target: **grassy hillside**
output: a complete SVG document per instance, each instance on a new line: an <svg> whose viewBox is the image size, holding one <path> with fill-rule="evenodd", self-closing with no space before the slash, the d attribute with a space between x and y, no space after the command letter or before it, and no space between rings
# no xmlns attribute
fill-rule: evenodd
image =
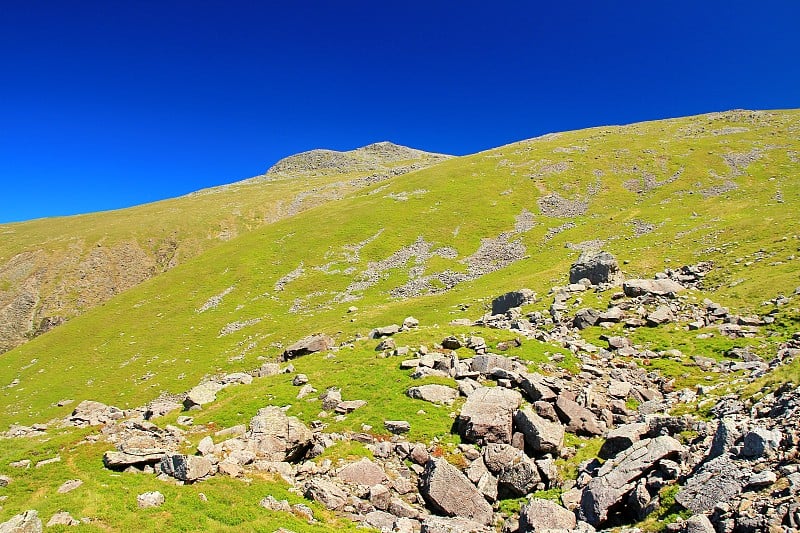
<svg viewBox="0 0 800 533"><path fill-rule="evenodd" d="M12 224L0 226L0 353L158 274L162 273L212 247L244 233L344 196L367 185L441 161L447 157L385 143L379 143L348 152L317 150L285 158L263 175L230 185L209 189L178 198L122 210Z"/></svg>
<svg viewBox="0 0 800 533"><path fill-rule="evenodd" d="M41 422L68 415L75 403L58 407L59 401L91 399L126 408L190 389L206 376L256 368L280 355L285 345L313 332L326 332L344 346L331 358L312 356L295 360L296 369L309 375L316 388L338 385L345 399L367 399L367 406L331 426L335 430L360 431L364 423L380 432L387 417L411 420L415 439L456 439L449 432L452 408L429 408L420 415L419 404L403 395L411 380L393 361L376 357L375 341L364 339L372 328L416 317L421 329L397 337L398 344L433 344L448 334L477 332L493 344L505 339L502 332L448 325L453 318L477 318L486 313L492 296L525 286L541 294L567 282L569 267L584 247L600 246L618 256L627 277L650 276L667 267L709 260L715 264L702 295L741 312L764 312L763 302L800 287L800 110L760 112L742 111L554 134L463 157L347 192L344 197L255 229L245 222L265 217L244 199L284 186L281 198L296 196L301 185L290 181L242 183L235 225L240 233L2 356L0 371L0 426ZM288 412L308 422L318 416L319 403L297 401L286 374L223 390L215 402L195 417L196 423L223 426L244 423L266 404L291 405ZM109 475L91 460L87 446L69 451L80 435L66 434L61 441L31 444L3 441L5 464L31 452L54 453L62 441L62 456L76 454L59 475L65 479L78 467L96 481L98 502L120 497L102 481ZM192 205L191 216L224 203L234 188L113 214L121 228L144 216L169 228L168 216L190 228L197 226L178 206ZM200 510L191 518L175 505L166 526L176 528L217 527L213 510ZM126 514L117 517L65 497L63 506L73 505L77 512L102 514L109 528L149 527ZM531 341L517 355L540 363L562 348ZM101 231L78 217L74 231L87 243L102 239ZM227 526L271 527L268 517L239 517ZM57 477L32 472L29 484L57 485ZM217 480L198 489L220 496L231 489ZM21 495L7 502L9 512L30 506ZM211 215L198 242L220 225Z"/></svg>

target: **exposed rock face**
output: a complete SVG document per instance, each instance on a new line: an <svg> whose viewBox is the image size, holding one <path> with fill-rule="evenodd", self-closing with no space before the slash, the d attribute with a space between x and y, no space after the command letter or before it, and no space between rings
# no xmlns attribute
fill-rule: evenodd
<svg viewBox="0 0 800 533"><path fill-rule="evenodd" d="M318 352L330 350L334 345L334 340L326 334L315 334L304 338L294 343L285 349L282 359L286 360Z"/></svg>
<svg viewBox="0 0 800 533"><path fill-rule="evenodd" d="M520 392L498 387L481 387L471 394L464 405L459 416L459 426L463 437L467 442L490 443L510 443L513 429L513 414L520 406L522 399Z"/></svg>
<svg viewBox="0 0 800 533"><path fill-rule="evenodd" d="M420 494L438 510L449 516L464 517L485 525L491 523L492 517L492 508L472 483L458 470L443 459L430 459L426 465L420 480Z"/></svg>
<svg viewBox="0 0 800 533"><path fill-rule="evenodd" d="M549 500L535 498L531 498L528 502L521 507L520 512L519 533L529 533L558 530L573 531L576 529L577 521L574 513Z"/></svg>
<svg viewBox="0 0 800 533"><path fill-rule="evenodd" d="M41 533L43 529L41 520L38 516L38 512L35 510L28 510L11 518L11 519L4 523L0 524L0 533Z"/></svg>
<svg viewBox="0 0 800 533"><path fill-rule="evenodd" d="M640 441L614 458L605 463L583 491L580 507L581 518L595 527L603 524L615 507L624 504L626 496L634 490L636 481L648 474L659 460L678 457L683 449L679 442L668 436L661 436L656 438Z"/></svg>
<svg viewBox="0 0 800 533"><path fill-rule="evenodd" d="M730 501L742 491L749 472L738 465L727 455L723 455L705 463L697 473L687 480L685 485L676 496L676 501L686 508L695 513L703 513L712 510L717 503Z"/></svg>
<svg viewBox="0 0 800 533"><path fill-rule="evenodd" d="M512 291L495 298L492 302L492 315L504 314L513 308L520 307L526 304L535 302L536 298L536 293L529 289L521 289L518 291Z"/></svg>
<svg viewBox="0 0 800 533"><path fill-rule="evenodd" d="M179 454L164 456L161 462L161 470L168 475L182 481L189 482L193 482L205 477L212 473L213 466L209 460L203 457L195 456L190 456Z"/></svg>
<svg viewBox="0 0 800 533"><path fill-rule="evenodd" d="M593 285L598 285L604 283L617 284L622 281L622 275L616 258L608 252L597 250L588 250L583 252L575 263L571 266L569 274L570 283L577 283L584 279L589 279Z"/></svg>
<svg viewBox="0 0 800 533"><path fill-rule="evenodd" d="M256 416L251 419L249 435L259 453L265 456L267 460L276 461L292 461L302 456L310 448L313 434L297 417L289 417L279 407L269 406L259 410Z"/></svg>

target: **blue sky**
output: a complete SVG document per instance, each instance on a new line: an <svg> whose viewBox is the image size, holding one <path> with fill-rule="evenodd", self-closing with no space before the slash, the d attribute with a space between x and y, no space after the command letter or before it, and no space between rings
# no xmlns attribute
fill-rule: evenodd
<svg viewBox="0 0 800 533"><path fill-rule="evenodd" d="M220 1L32 1L3 3L0 13L0 222L118 208L174 196L260 174L281 157L313 148L350 149L384 139L418 148L461 155L550 132L740 108L760 109L800 107L800 3L796 1L526 2L370 2L354 1L296 2Z"/></svg>

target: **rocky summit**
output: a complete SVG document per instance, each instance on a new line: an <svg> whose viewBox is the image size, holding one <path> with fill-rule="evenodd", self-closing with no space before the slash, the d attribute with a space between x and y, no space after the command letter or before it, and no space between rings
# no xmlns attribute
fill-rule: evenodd
<svg viewBox="0 0 800 533"><path fill-rule="evenodd" d="M381 142L348 152L316 150L278 161L264 176L157 204L81 217L0 226L0 308L3 357L0 394L0 531L41 531L46 528L99 530L332 531L524 533L544 531L800 532L800 241L800 111L739 111L554 134L463 157L446 157Z"/></svg>

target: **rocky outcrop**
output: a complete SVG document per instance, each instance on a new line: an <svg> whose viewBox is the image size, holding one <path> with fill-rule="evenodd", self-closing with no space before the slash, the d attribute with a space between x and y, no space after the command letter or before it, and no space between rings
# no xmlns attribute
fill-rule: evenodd
<svg viewBox="0 0 800 533"><path fill-rule="evenodd" d="M476 442L484 444L493 443L511 443L514 413L520 406L522 398L519 392L498 387L481 387L473 392L468 398L460 413L458 421L461 434L467 442Z"/></svg>
<svg viewBox="0 0 800 533"><path fill-rule="evenodd" d="M334 345L333 339L327 335L323 334L315 334L306 337L292 344L285 349L283 353L283 360L287 360L298 357L314 353L330 350Z"/></svg>
<svg viewBox="0 0 800 533"><path fill-rule="evenodd" d="M0 525L0 533L42 533L42 523L36 510L28 510L11 518L11 519L1 524Z"/></svg>
<svg viewBox="0 0 800 533"><path fill-rule="evenodd" d="M588 279L591 285L610 284L619 284L623 277L616 259L613 255L608 252L597 250L588 250L583 252L571 267L569 273L569 281L576 284L581 282L581 280Z"/></svg>

